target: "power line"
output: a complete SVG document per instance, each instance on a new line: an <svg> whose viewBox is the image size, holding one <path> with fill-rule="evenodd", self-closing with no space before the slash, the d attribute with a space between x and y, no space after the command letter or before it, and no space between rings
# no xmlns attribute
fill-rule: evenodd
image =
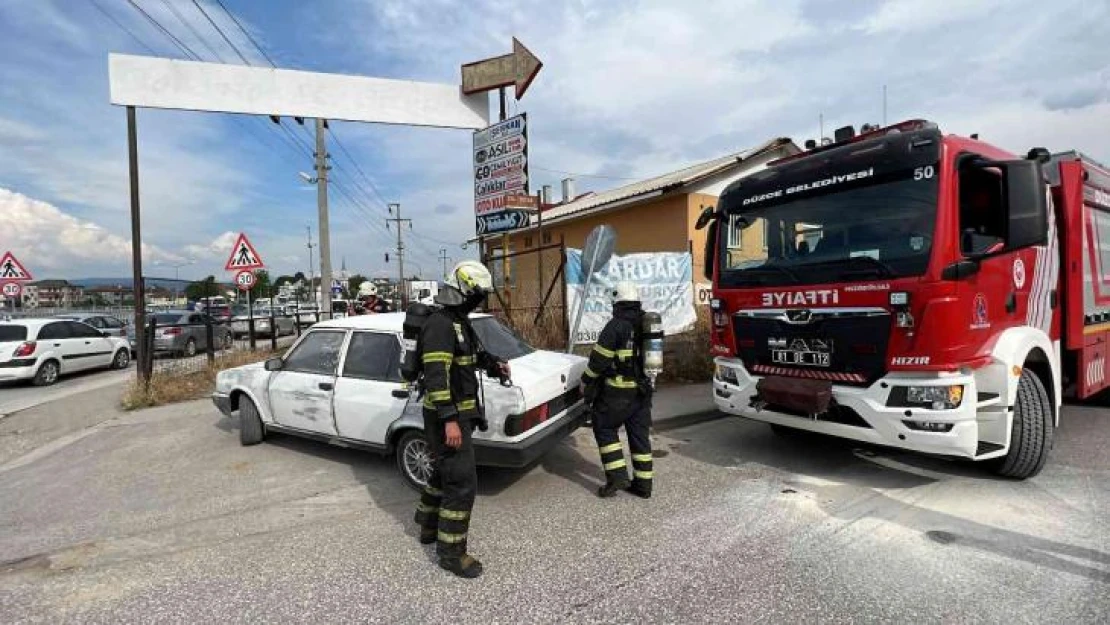
<svg viewBox="0 0 1110 625"><path fill-rule="evenodd" d="M145 18L171 40L186 56L190 56L196 60L200 60L200 57L162 25L160 22L152 17L133 0L127 0L127 2L141 14Z"/></svg>
<svg viewBox="0 0 1110 625"><path fill-rule="evenodd" d="M226 7L221 0L216 0L217 3L228 17L237 25L239 29L272 67L276 68L276 65L264 50L247 30L243 26L235 16Z"/></svg>
<svg viewBox="0 0 1110 625"><path fill-rule="evenodd" d="M92 5L109 20L119 28L129 35L143 48L152 54L156 55L158 53L144 42L130 29L125 26L120 22L94 0L89 0Z"/></svg>
<svg viewBox="0 0 1110 625"><path fill-rule="evenodd" d="M194 6L198 9L221 36L224 40L236 53L243 62L249 66L252 65L233 42L229 39L222 29L216 23L204 8L199 4L198 0L193 0Z"/></svg>
<svg viewBox="0 0 1110 625"><path fill-rule="evenodd" d="M222 58L208 43L200 34L173 5L170 0L161 0L171 12L197 39L208 51L212 53L215 58L222 63L224 62Z"/></svg>
<svg viewBox="0 0 1110 625"><path fill-rule="evenodd" d="M331 129L329 129L329 132L332 136L336 144L340 149L351 161L355 168L361 176L369 185L384 205L388 205L388 203L378 189L374 183L358 164L354 158Z"/></svg>

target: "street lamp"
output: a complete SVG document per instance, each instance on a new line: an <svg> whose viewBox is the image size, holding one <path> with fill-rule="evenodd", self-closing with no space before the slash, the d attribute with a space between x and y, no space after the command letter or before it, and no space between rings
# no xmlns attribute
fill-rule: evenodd
<svg viewBox="0 0 1110 625"><path fill-rule="evenodd" d="M174 305L176 305L179 282L179 268L195 264L196 260L191 258L181 262L170 262L157 260L153 263L157 266L169 266L174 268L175 272L175 279L173 295Z"/></svg>

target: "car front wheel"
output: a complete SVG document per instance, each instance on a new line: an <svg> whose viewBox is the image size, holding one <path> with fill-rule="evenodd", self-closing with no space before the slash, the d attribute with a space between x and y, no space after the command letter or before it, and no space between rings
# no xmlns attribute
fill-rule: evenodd
<svg viewBox="0 0 1110 625"><path fill-rule="evenodd" d="M117 351L112 363L112 368L119 370L125 369L129 366L131 358L129 349L121 349Z"/></svg>
<svg viewBox="0 0 1110 625"><path fill-rule="evenodd" d="M423 432L418 430L408 430L401 437L397 445L395 453L398 468L402 476L410 487L419 492L426 486L431 475L432 469L432 454L426 442Z"/></svg>
<svg viewBox="0 0 1110 625"><path fill-rule="evenodd" d="M240 414L240 435L241 445L246 446L254 445L262 442L265 437L265 430L258 411L257 407L252 400L245 396L242 396L239 412Z"/></svg>

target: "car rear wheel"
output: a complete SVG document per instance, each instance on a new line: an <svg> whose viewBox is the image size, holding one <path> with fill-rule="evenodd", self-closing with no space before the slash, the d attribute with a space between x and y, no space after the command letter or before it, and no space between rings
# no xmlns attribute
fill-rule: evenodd
<svg viewBox="0 0 1110 625"><path fill-rule="evenodd" d="M119 370L125 369L129 366L131 358L129 349L119 349L116 353L113 359L112 368Z"/></svg>
<svg viewBox="0 0 1110 625"><path fill-rule="evenodd" d="M57 382L60 371L57 361L52 360L48 360L39 367L32 381L33 385L38 386L48 386Z"/></svg>
<svg viewBox="0 0 1110 625"><path fill-rule="evenodd" d="M233 347L234 339L231 333L225 335L223 343L223 347L226 351Z"/></svg>
<svg viewBox="0 0 1110 625"><path fill-rule="evenodd" d="M256 406L252 400L244 396L241 400L239 411L240 417L240 437L241 445L246 446L254 445L262 442L265 437L265 430Z"/></svg>
<svg viewBox="0 0 1110 625"><path fill-rule="evenodd" d="M192 357L196 355L197 351L196 341L190 337L187 341L183 350L183 355L187 357Z"/></svg>
<svg viewBox="0 0 1110 625"><path fill-rule="evenodd" d="M395 453L398 469L408 485L416 491L420 491L426 486L432 471L432 456L423 433L418 430L407 430L401 437L397 445Z"/></svg>
<svg viewBox="0 0 1110 625"><path fill-rule="evenodd" d="M1031 369L1023 369L1019 382L1012 426L1010 448L1006 456L995 461L994 471L1001 476L1019 479L1025 479L1037 475L1043 468L1053 441L1054 429L1054 412L1051 400L1040 378Z"/></svg>

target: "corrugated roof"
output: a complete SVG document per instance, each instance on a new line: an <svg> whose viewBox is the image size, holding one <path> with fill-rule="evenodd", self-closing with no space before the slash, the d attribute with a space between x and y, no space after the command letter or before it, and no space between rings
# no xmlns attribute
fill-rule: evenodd
<svg viewBox="0 0 1110 625"><path fill-rule="evenodd" d="M607 205L632 199L641 196L677 188L717 174L760 154L793 143L789 138L775 138L757 147L718 158L655 177L605 191L601 191L544 211L543 216L545 223L561 220L594 209L602 209Z"/></svg>

